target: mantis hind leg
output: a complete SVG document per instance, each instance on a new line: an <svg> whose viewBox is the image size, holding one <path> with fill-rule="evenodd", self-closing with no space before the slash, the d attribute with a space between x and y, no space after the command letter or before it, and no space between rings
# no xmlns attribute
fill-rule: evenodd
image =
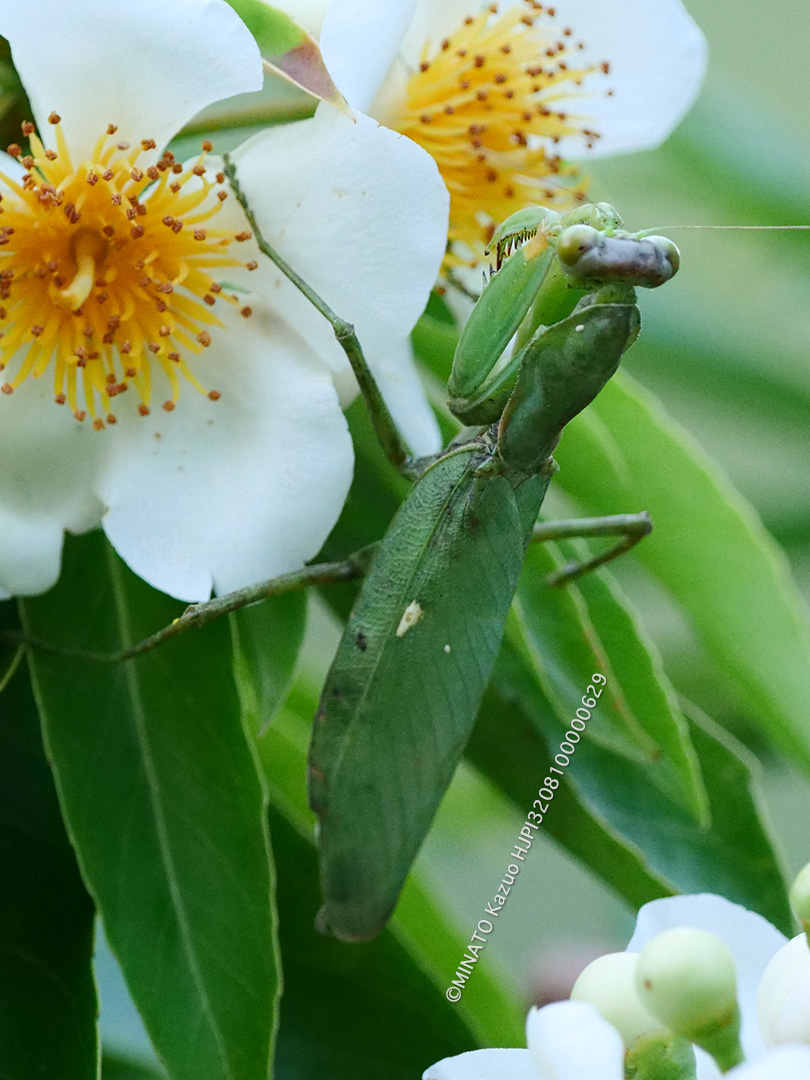
<svg viewBox="0 0 810 1080"><path fill-rule="evenodd" d="M617 515L593 518L570 519L548 522L539 522L534 527L531 538L532 542L556 541L565 539L610 536L621 537L616 544L591 558L580 562L572 561L548 577L548 584L552 586L564 585L604 565L629 550L652 531L652 520L645 510L641 513Z"/></svg>

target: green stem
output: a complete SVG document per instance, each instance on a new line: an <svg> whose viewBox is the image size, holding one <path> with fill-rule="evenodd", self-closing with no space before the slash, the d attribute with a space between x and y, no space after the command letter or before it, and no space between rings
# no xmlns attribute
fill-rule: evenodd
<svg viewBox="0 0 810 1080"><path fill-rule="evenodd" d="M232 189L248 220L259 248L301 292L331 325L339 344L348 358L370 416L377 437L386 455L395 467L401 469L408 464L409 454L401 439L385 402L365 360L362 350L352 325L336 315L326 303L286 262L264 238L236 177L236 169L229 155L224 154L224 170Z"/></svg>

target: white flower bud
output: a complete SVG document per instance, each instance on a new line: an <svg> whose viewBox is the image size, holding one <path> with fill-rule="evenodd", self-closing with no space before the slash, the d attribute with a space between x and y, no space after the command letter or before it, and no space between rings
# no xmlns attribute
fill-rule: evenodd
<svg viewBox="0 0 810 1080"><path fill-rule="evenodd" d="M810 937L810 862L798 874L790 891L790 902L794 912L802 925L806 934Z"/></svg>
<svg viewBox="0 0 810 1080"><path fill-rule="evenodd" d="M579 976L571 992L571 1000L585 1002L592 1005L620 1034L626 1048L630 1048L639 1036L659 1029L663 1026L643 1005L636 988L636 970L639 957L634 953L623 952L602 956L587 966Z"/></svg>
<svg viewBox="0 0 810 1080"><path fill-rule="evenodd" d="M663 932L651 940L640 954L637 970L637 986L642 1003L672 1032L691 1040L713 1056L723 1071L743 1060L739 1041L739 1012L736 993L736 975L733 958L727 946L718 938L707 932L690 928L678 928Z"/></svg>
<svg viewBox="0 0 810 1080"><path fill-rule="evenodd" d="M763 1041L767 1047L791 1044L810 1044L810 949L806 935L800 934L777 952L766 968L759 985L757 1004L759 1024Z"/></svg>

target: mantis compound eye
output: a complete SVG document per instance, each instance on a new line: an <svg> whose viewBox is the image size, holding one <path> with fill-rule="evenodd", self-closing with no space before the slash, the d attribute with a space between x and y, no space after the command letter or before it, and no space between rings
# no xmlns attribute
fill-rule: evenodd
<svg viewBox="0 0 810 1080"><path fill-rule="evenodd" d="M591 226L584 224L576 224L567 228L559 235L556 245L556 252L561 262L567 267L574 268L580 260L598 248L605 237L604 233Z"/></svg>
<svg viewBox="0 0 810 1080"><path fill-rule="evenodd" d="M679 269L680 255L675 244L667 238L659 236L635 237L627 235L611 236L585 224L576 224L562 231L556 241L556 252L569 283L581 287L603 284L620 283L635 287L655 288L670 280Z"/></svg>
<svg viewBox="0 0 810 1080"><path fill-rule="evenodd" d="M662 236L650 235L645 238L647 242L655 245L668 261L672 269L670 277L677 273L680 265L680 253L678 247L668 238Z"/></svg>

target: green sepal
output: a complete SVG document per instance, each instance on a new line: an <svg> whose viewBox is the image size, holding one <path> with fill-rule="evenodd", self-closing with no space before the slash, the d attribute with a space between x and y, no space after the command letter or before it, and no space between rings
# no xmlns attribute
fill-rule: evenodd
<svg viewBox="0 0 810 1080"><path fill-rule="evenodd" d="M744 1054L740 1040L741 1018L739 1007L735 1001L734 1007L722 1018L714 1017L689 1032L689 1038L711 1056L722 1072L726 1072L735 1066L744 1063Z"/></svg>
<svg viewBox="0 0 810 1080"><path fill-rule="evenodd" d="M625 1080L696 1080L696 1063L694 1050L689 1040L673 1036L669 1031L659 1030L640 1036L635 1041L625 1056Z"/></svg>
<svg viewBox="0 0 810 1080"><path fill-rule="evenodd" d="M308 93L352 116L351 110L332 80L324 63L317 41L286 13L260 0L227 0L244 22L255 38L260 50L265 68Z"/></svg>

